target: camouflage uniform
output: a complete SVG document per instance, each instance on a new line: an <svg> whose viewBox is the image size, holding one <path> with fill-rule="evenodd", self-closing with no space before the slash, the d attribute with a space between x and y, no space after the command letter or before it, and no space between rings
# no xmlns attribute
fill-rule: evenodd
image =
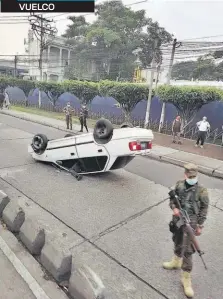
<svg viewBox="0 0 223 299"><path fill-rule="evenodd" d="M83 128L84 126L87 132L88 132L87 122L88 112L87 108L86 107L82 107L80 111L79 120L80 120L81 128L80 132L83 132Z"/></svg>
<svg viewBox="0 0 223 299"><path fill-rule="evenodd" d="M184 179L183 181L178 181L175 187L175 192L179 197L182 208L186 210L189 216L191 221L191 226L195 231L198 225L202 226L206 218L208 210L209 199L207 189L197 183L195 186L188 187ZM186 248L184 250L182 269L183 271L192 272L192 255L194 251L189 239L183 241L185 241ZM174 252L176 256L181 257L182 252L183 234L183 227L177 229L174 234L173 232ZM172 222L176 224L179 219L177 216L173 216ZM170 208L173 209L174 207L174 200L170 198Z"/></svg>
<svg viewBox="0 0 223 299"><path fill-rule="evenodd" d="M67 105L67 106L64 107L63 111L65 112L66 116L66 122L67 128L68 130L70 126L70 130L72 130L72 113L74 110L72 107Z"/></svg>
<svg viewBox="0 0 223 299"><path fill-rule="evenodd" d="M190 298L194 296L194 292L191 285L191 280L190 273L192 270L193 265L192 260L192 254L195 252L191 242L189 236L184 234L184 226L181 225L180 220L178 216L173 215L172 221L170 223L170 230L173 234L174 250L175 255L171 261L163 263L163 267L168 270L177 269L182 269L182 276L181 281L184 287L184 291L186 296ZM191 223L191 227L196 231L198 227L202 227L206 219L208 210L209 202L209 198L208 194L207 189L202 186L198 183L194 185L189 185L185 180L181 180L176 183L174 190L179 199L182 208L187 211L190 218ZM196 165L190 163L184 166L185 168L185 173L188 178L196 177L198 173L198 169ZM170 202L169 205L171 209L178 208L175 205L175 198L170 198Z"/></svg>

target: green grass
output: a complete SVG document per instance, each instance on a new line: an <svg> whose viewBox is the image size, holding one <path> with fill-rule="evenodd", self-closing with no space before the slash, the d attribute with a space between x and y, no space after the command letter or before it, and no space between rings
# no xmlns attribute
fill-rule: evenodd
<svg viewBox="0 0 223 299"><path fill-rule="evenodd" d="M47 111L42 109L32 107L28 107L13 105L12 107L11 105L11 110L33 114L38 115L45 117L51 118L59 120L65 120L65 116L64 113ZM88 119L88 126L90 127L94 127L96 120L92 119ZM73 123L79 124L80 123L78 117L74 116L73 117Z"/></svg>

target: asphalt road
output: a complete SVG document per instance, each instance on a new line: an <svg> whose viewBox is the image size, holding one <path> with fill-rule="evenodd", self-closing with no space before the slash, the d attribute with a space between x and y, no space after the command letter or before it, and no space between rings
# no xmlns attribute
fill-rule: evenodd
<svg viewBox="0 0 223 299"><path fill-rule="evenodd" d="M1 298L8 299L16 299L20 298L27 299L34 299L36 298L30 290L26 284L20 276L16 271L12 264L10 262L5 256L1 250L0 251L0 282Z"/></svg>
<svg viewBox="0 0 223 299"><path fill-rule="evenodd" d="M185 298L179 280L179 273L175 271L170 273L162 269L161 262L172 256L172 247L171 236L168 231L168 225L171 215L167 202L162 200L167 197L168 187L172 186L178 179L183 178L183 172L182 168L141 157L136 158L125 169L102 175L85 177L82 181L78 182L71 176L66 173L58 171L52 167L35 162L27 155L27 146L34 133L44 133L50 138L58 138L64 136L64 132L4 115L0 115L0 173L2 189L21 202L32 203L48 215L49 221L46 225L50 226L52 215L57 217L68 230L72 241L63 241L63 245L72 251L74 259L89 265L103 280L108 292L107 298L114 299L152 299L181 299ZM221 298L223 290L222 280L223 266L223 241L221 237L223 233L222 216L223 206L221 197L223 186L222 181L205 176L200 174L200 181L208 187L211 197L211 205L208 220L203 234L199 239L206 253L205 256L209 269L206 273L198 257L194 257L193 283L197 299L216 299ZM55 228L57 237L63 233Z"/></svg>

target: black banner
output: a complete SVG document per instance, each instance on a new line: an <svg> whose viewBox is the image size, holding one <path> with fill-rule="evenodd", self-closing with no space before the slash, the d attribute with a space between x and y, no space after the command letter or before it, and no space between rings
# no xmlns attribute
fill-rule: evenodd
<svg viewBox="0 0 223 299"><path fill-rule="evenodd" d="M1 0L1 12L4 13L16 13L16 12L20 13L25 12L23 13L28 13L32 12L33 13L37 12L42 13L52 13L56 12L73 13L75 12L80 13L87 13L94 12L95 6L95 2L93 1L54 1L49 1L49 0L38 2L38 0L35 2L27 2L29 1L22 2L15 0Z"/></svg>

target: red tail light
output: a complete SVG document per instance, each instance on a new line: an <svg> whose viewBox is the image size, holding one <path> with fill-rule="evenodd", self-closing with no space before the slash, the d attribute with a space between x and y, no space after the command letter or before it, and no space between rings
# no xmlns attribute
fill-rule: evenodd
<svg viewBox="0 0 223 299"><path fill-rule="evenodd" d="M148 149L152 149L152 142L144 142L132 141L134 142L130 142L129 145L129 149L132 151L139 151Z"/></svg>
<svg viewBox="0 0 223 299"><path fill-rule="evenodd" d="M152 149L152 142L151 141L149 142L148 143L147 149Z"/></svg>
<svg viewBox="0 0 223 299"><path fill-rule="evenodd" d="M137 151L141 150L141 146L140 142L134 141L132 142L130 142L129 145L129 149L132 151Z"/></svg>

